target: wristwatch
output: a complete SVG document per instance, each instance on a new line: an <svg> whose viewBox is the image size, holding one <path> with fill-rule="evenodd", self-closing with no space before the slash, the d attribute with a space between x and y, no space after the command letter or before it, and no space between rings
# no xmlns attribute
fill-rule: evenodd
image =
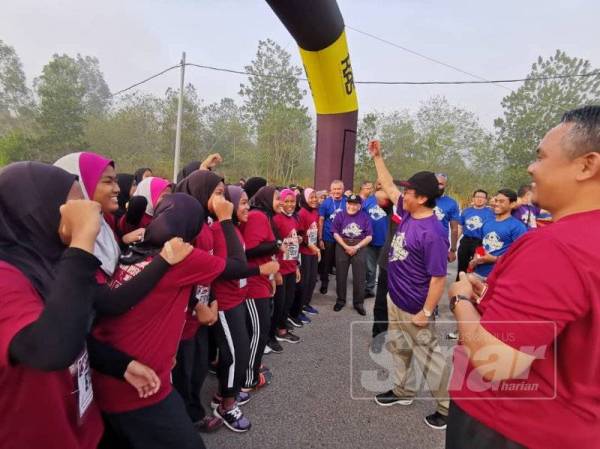
<svg viewBox="0 0 600 449"><path fill-rule="evenodd" d="M423 307L422 311L426 318L430 318L434 312L430 311L424 307Z"/></svg>
<svg viewBox="0 0 600 449"><path fill-rule="evenodd" d="M476 303L469 298L463 295L458 294L450 298L449 303L449 308L451 312L454 312L455 307L457 302L464 300L468 301L474 305L476 305Z"/></svg>
<svg viewBox="0 0 600 449"><path fill-rule="evenodd" d="M280 249L283 244L283 241L281 240L277 240L276 243L278 249Z"/></svg>

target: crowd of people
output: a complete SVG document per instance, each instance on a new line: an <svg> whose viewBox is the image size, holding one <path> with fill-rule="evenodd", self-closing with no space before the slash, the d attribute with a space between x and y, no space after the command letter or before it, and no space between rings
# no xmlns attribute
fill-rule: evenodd
<svg viewBox="0 0 600 449"><path fill-rule="evenodd" d="M35 162L16 162L0 170L0 408L4 412L0 435L1 448L203 448L201 434L224 427L239 434L251 429L251 420L240 407L277 378L263 362L263 355L300 342L295 329L309 325L320 313L311 301L318 282L320 294L328 294L330 278L335 274L335 313L346 307L349 269L352 273L352 303L357 314L366 316L365 298L374 298L371 351L389 350L396 364L393 388L374 397L379 406L412 405L418 389L416 371L420 367L437 409L424 419L432 429L447 429L446 448L594 447L600 437L599 381L600 241L596 235L600 222L600 106L569 111L539 145L537 160L528 168L534 182L515 190L501 188L491 195L479 188L464 209L446 193L449 176L424 170L398 182L387 169L379 141L368 143L377 173L377 182L363 181L357 194L346 189L341 180L333 180L327 192L299 186L274 186L258 176L229 185L218 173L219 154L186 165L174 184L143 167L134 174L117 173L115 162L93 152L70 153L51 165ZM448 264L457 260L459 274L447 293L458 328L447 336L458 341L453 370L440 348L434 325L438 307L446 291ZM209 408L199 398L209 371L219 380ZM496 386L525 380L537 383L536 397ZM550 321L552 329L533 325Z"/></svg>

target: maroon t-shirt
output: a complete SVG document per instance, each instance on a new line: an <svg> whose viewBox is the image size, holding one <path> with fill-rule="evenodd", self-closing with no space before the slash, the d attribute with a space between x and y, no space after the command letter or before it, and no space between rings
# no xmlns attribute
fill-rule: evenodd
<svg viewBox="0 0 600 449"><path fill-rule="evenodd" d="M590 449L599 447L600 435L600 277L600 210L568 216L547 227L530 231L514 243L506 254L500 258L488 280L488 289L479 305L482 326L500 340L518 350L536 356L529 370L522 378L490 384L484 381L468 360L463 345L455 349L453 377L449 387L450 395L460 408L476 419L516 442L531 448L567 448Z"/></svg>
<svg viewBox="0 0 600 449"><path fill-rule="evenodd" d="M212 292L214 297L218 303L218 309L221 311L227 311L239 305L247 298L248 284L247 279L226 280L218 279L211 285ZM227 257L227 248L224 234L220 222L212 223L211 230L213 231L214 251L214 255L226 259ZM235 231L243 246L244 241L242 235L236 225Z"/></svg>
<svg viewBox="0 0 600 449"><path fill-rule="evenodd" d="M200 233L196 239L195 247L204 251L212 255L214 251L213 234L208 224L204 224ZM186 319L181 338L183 340L188 340L194 337L200 325L198 321L194 310L188 308L186 311ZM194 288L194 293L200 301L208 302L210 294L210 285L199 285Z"/></svg>
<svg viewBox="0 0 600 449"><path fill-rule="evenodd" d="M0 430L0 448L5 449L42 448L47 449L91 449L96 448L103 432L102 420L91 389L89 364L85 350L69 369L47 372L39 371L21 364L13 365L9 363L9 346L14 336L22 329L38 319L44 308L43 302L30 282L18 269L4 262L0 262L0 411L2 412Z"/></svg>
<svg viewBox="0 0 600 449"><path fill-rule="evenodd" d="M298 230L303 238L303 243L300 247L301 254L308 255L314 255L314 253L309 249L307 245L318 245L318 226L319 216L318 209L314 209L310 211L305 208L301 208L298 214Z"/></svg>
<svg viewBox="0 0 600 449"><path fill-rule="evenodd" d="M255 247L262 243L276 240L268 218L266 214L258 210L250 210L248 217L248 221L240 226L247 250ZM259 275L248 278L248 297L253 299L266 298L270 298L272 294L271 280L266 276ZM272 256L262 256L248 259L248 266L257 267L272 260Z"/></svg>
<svg viewBox="0 0 600 449"><path fill-rule="evenodd" d="M298 235L297 231L298 223L296 217L279 213L274 216L273 221L279 235L288 249L284 252L279 251L277 254L277 260L280 265L280 269L279 271L283 276L295 272L298 264L299 250Z"/></svg>
<svg viewBox="0 0 600 449"><path fill-rule="evenodd" d="M145 407L159 402L167 396L172 390L170 378L172 364L180 341L185 319L185 312L192 288L198 284L209 284L224 270L225 264L224 260L210 255L202 250L195 249L186 259L170 268L146 298L125 314L115 317L101 319L92 332L98 340L106 342L152 368L161 380L160 391L147 399L140 399L136 390L127 383L94 371L94 387L100 409L109 413L120 413ZM110 287L117 288L139 273L152 259L148 259L135 265L119 265Z"/></svg>

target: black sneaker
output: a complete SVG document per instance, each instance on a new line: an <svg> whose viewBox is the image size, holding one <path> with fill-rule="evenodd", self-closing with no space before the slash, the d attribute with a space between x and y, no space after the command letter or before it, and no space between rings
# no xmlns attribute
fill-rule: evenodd
<svg viewBox="0 0 600 449"><path fill-rule="evenodd" d="M354 306L355 310L362 316L366 316L366 312L363 305L362 304L358 304Z"/></svg>
<svg viewBox="0 0 600 449"><path fill-rule="evenodd" d="M283 352L283 348L277 340L278 339L274 338L270 340L267 345L271 350L271 352L275 353L279 353Z"/></svg>
<svg viewBox="0 0 600 449"><path fill-rule="evenodd" d="M326 295L328 291L328 288L326 287L321 286L319 290L321 294Z"/></svg>
<svg viewBox="0 0 600 449"><path fill-rule="evenodd" d="M413 402L413 397L400 397L395 394L392 389L386 392L379 394L375 396L375 401L378 405L385 406L391 406L397 404L407 406L411 405Z"/></svg>
<svg viewBox="0 0 600 449"><path fill-rule="evenodd" d="M303 323L297 318L292 317L288 317L287 319L287 323L288 322L294 326L294 327L299 328L303 327Z"/></svg>
<svg viewBox="0 0 600 449"><path fill-rule="evenodd" d="M345 305L344 303L336 302L336 303L333 308L333 309L335 312L339 312Z"/></svg>
<svg viewBox="0 0 600 449"><path fill-rule="evenodd" d="M301 339L297 336L288 331L284 334L280 335L276 335L276 340L281 342L298 343Z"/></svg>
<svg viewBox="0 0 600 449"><path fill-rule="evenodd" d="M454 332L449 332L446 336L447 339L452 340L458 340L459 336L459 335L458 331L452 331Z"/></svg>
<svg viewBox="0 0 600 449"><path fill-rule="evenodd" d="M447 426L447 416L443 415L437 411L430 415L429 415L424 418L426 424L430 427L434 429L441 430L445 430Z"/></svg>

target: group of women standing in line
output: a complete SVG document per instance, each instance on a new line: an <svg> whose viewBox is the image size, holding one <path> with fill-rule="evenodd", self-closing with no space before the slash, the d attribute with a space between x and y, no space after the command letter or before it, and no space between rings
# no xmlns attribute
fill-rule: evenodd
<svg viewBox="0 0 600 449"><path fill-rule="evenodd" d="M62 448L131 447L135 448L204 447L198 431L211 431L224 424L231 430L244 433L251 425L238 406L248 401L250 392L269 384L272 374L261 362L267 344L290 335L287 317L296 316L308 305L316 279L316 205L316 193L308 188L300 197L303 208L296 214L296 193L284 190L282 212L279 191L260 178L249 179L244 188L226 184L220 176L195 164L176 185L156 176L146 167L131 175L117 175L114 162L95 153L70 153L52 166L31 161L11 164L0 171L0 390L0 408L4 416L0 434L1 448L33 447ZM207 414L200 401L200 390L208 370L211 335L216 349L219 390L212 399L213 413Z"/></svg>

